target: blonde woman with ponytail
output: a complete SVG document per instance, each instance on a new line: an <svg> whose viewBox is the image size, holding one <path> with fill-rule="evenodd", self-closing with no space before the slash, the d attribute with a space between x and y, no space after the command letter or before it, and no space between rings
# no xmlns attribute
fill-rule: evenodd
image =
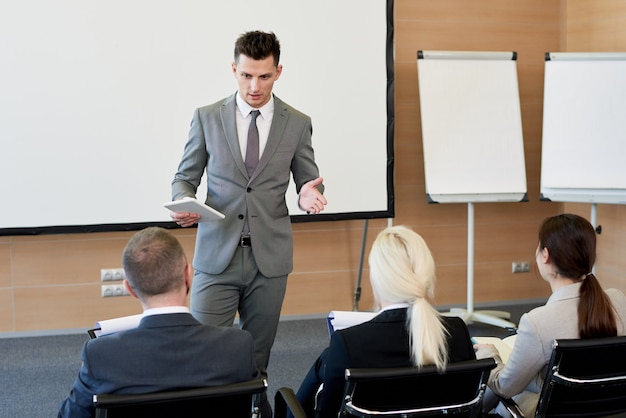
<svg viewBox="0 0 626 418"><path fill-rule="evenodd" d="M459 318L441 316L431 305L434 296L435 266L430 250L422 237L407 227L395 226L384 230L377 236L369 256L370 280L376 304L381 309L372 320L359 325L334 332L329 345L315 362L298 390L298 398L311 418L337 417L343 393L345 369L359 367L396 367L434 365L443 370L449 362L474 359L475 355L465 323Z"/></svg>

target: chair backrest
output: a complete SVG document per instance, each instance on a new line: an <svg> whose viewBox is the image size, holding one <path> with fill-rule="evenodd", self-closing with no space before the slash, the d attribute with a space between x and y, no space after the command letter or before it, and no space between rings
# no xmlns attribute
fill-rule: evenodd
<svg viewBox="0 0 626 418"><path fill-rule="evenodd" d="M200 417L228 417L239 418L264 417L263 404L268 384L265 379L257 379L244 382L210 387L176 390L164 392L140 394L94 394L93 402L96 409L96 418L157 417L183 417L187 418Z"/></svg>
<svg viewBox="0 0 626 418"><path fill-rule="evenodd" d="M537 407L536 417L603 417L620 414L626 414L626 337L612 337L597 339L566 339L556 340L552 356Z"/></svg>
<svg viewBox="0 0 626 418"><path fill-rule="evenodd" d="M490 370L495 367L494 359L481 359L454 363L450 363L444 372L439 372L434 366L373 369L346 369L346 387L340 413L341 417L410 417L458 414L457 417L475 417L479 415L482 405L482 400Z"/></svg>

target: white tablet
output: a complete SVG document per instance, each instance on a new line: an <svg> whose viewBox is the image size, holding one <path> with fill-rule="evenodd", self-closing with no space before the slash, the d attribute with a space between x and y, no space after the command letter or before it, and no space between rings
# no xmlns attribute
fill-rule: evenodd
<svg viewBox="0 0 626 418"><path fill-rule="evenodd" d="M179 200L164 203L163 206L168 209L174 212L187 212L200 214L201 216L198 222L202 222L214 220L220 220L225 218L225 215L211 207L206 205L195 199L190 197L186 197Z"/></svg>

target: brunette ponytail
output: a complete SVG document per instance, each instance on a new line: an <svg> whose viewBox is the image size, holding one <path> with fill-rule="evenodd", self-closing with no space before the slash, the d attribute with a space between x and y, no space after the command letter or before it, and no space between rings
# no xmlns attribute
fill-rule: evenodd
<svg viewBox="0 0 626 418"><path fill-rule="evenodd" d="M596 233L594 227L585 219L575 214L562 214L545 219L539 231L539 244L541 248L548 248L551 259L559 275L577 281L582 281L578 311L578 324L580 338L595 338L613 336L617 335L616 315L610 300L591 271L596 260Z"/></svg>
<svg viewBox="0 0 626 418"><path fill-rule="evenodd" d="M617 335L616 317L610 300L600 285L593 272L586 275L580 288L580 298L578 308L578 325L580 338L597 338L615 336Z"/></svg>

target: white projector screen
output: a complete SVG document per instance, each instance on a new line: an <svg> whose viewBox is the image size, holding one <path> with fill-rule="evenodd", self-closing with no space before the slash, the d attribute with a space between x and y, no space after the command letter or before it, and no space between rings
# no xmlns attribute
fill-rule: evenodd
<svg viewBox="0 0 626 418"><path fill-rule="evenodd" d="M308 216L298 210L293 183L287 197L293 221L360 219L393 216L393 0L320 0L305 2L281 0L227 2L146 0L56 0L24 0L5 3L0 14L0 166L2 205L0 223L0 235L135 229L150 224L170 225L169 213L161 205L170 199L170 184L180 160L194 109L235 93L237 86L230 67L235 39L243 32L254 30L274 31L281 40L283 72L274 89L275 95L313 118L313 144L329 203L324 214ZM205 191L199 190L198 199L204 199Z"/></svg>
<svg viewBox="0 0 626 418"><path fill-rule="evenodd" d="M624 161L626 154L626 53L547 53L545 65L544 107L541 176L541 199L570 202L626 204L626 165Z"/></svg>
<svg viewBox="0 0 626 418"><path fill-rule="evenodd" d="M523 140L515 52L447 51L419 51L417 63L422 126L426 192L429 202L442 203L518 201L526 200L527 192Z"/></svg>

